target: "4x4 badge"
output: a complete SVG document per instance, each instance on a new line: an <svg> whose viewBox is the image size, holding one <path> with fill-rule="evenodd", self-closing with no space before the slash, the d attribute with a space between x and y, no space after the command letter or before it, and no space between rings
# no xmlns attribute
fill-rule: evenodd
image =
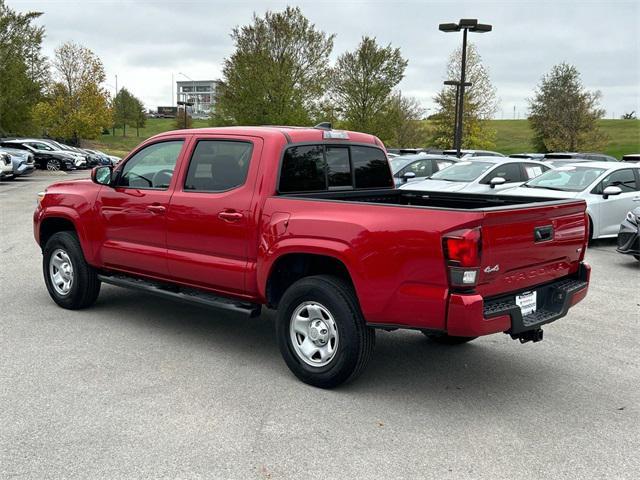
<svg viewBox="0 0 640 480"><path fill-rule="evenodd" d="M485 273L492 273L497 272L501 269L500 268L499 264L497 264L491 267L492 266L489 266L485 267L484 272Z"/></svg>

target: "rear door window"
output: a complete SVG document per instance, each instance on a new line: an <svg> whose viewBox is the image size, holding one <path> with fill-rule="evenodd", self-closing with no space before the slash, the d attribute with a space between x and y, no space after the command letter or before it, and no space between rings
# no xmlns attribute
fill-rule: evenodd
<svg viewBox="0 0 640 480"><path fill-rule="evenodd" d="M311 146L297 146L288 148L285 152L283 160L279 188L279 192L300 192L319 191L327 189L323 151L324 149L322 145L313 145Z"/></svg>

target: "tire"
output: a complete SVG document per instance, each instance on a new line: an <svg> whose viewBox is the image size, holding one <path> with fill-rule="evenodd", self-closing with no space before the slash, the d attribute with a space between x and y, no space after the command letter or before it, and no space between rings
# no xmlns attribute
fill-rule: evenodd
<svg viewBox="0 0 640 480"><path fill-rule="evenodd" d="M477 338L478 337L472 337L452 336L445 334L437 334L430 332L423 331L422 333L430 340L436 343L443 345L458 345L462 344L467 343Z"/></svg>
<svg viewBox="0 0 640 480"><path fill-rule="evenodd" d="M366 325L352 287L339 278L325 275L302 278L287 289L279 303L276 331L279 348L288 368L303 382L321 388L332 388L354 379L362 372L372 356L375 344L375 331ZM304 356L305 344L307 352L317 351L312 355ZM294 322L294 318L299 318L302 322ZM329 350L333 343L333 353ZM327 355L322 359L322 351Z"/></svg>
<svg viewBox="0 0 640 480"><path fill-rule="evenodd" d="M49 159L46 164L46 169L49 171L58 171L62 169L61 163L59 160L55 159Z"/></svg>
<svg viewBox="0 0 640 480"><path fill-rule="evenodd" d="M94 304L99 294L101 283L94 268L86 263L77 235L73 232L64 231L53 234L45 245L43 252L43 271L46 287L52 299L61 307L73 310L85 308ZM59 273L58 278L53 274Z"/></svg>

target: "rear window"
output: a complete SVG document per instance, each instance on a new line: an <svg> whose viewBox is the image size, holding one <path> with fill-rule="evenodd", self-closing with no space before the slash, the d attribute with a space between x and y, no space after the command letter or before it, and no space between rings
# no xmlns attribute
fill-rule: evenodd
<svg viewBox="0 0 640 480"><path fill-rule="evenodd" d="M373 147L336 145L302 145L288 148L284 153L278 191L282 193L295 192L306 192L360 188L380 188L393 187L393 182L387 157L382 150Z"/></svg>
<svg viewBox="0 0 640 480"><path fill-rule="evenodd" d="M351 149L353 166L355 173L355 188L381 188L393 186L393 181L391 177L388 162L382 151L376 148L353 146Z"/></svg>

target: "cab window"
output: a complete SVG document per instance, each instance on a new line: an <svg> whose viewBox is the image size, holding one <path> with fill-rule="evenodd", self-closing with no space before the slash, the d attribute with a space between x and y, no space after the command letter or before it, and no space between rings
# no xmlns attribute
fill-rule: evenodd
<svg viewBox="0 0 640 480"><path fill-rule="evenodd" d="M184 190L199 192L217 192L229 190L244 184L246 179L253 145L249 142L216 140L199 140L192 156L185 181Z"/></svg>
<svg viewBox="0 0 640 480"><path fill-rule="evenodd" d="M183 140L170 141L162 142L147 146L138 152L126 162L117 180L117 186L141 189L155 189L164 190L168 189L170 183L174 172L177 160L183 145Z"/></svg>

